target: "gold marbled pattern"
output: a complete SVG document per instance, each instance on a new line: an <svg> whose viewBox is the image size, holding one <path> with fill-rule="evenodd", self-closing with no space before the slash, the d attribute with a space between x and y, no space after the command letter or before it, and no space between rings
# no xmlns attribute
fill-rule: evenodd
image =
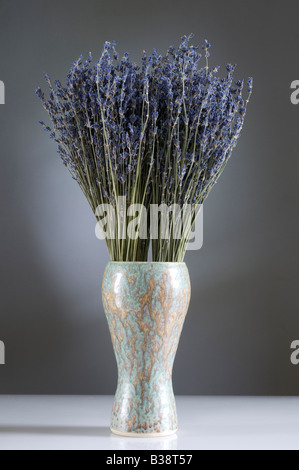
<svg viewBox="0 0 299 470"><path fill-rule="evenodd" d="M103 282L103 301L118 366L118 385L113 406L111 428L118 432L151 434L152 433L171 433L177 429L177 417L172 385L172 368L180 336L190 300L190 282L187 268L184 263L109 263L106 269Z"/></svg>

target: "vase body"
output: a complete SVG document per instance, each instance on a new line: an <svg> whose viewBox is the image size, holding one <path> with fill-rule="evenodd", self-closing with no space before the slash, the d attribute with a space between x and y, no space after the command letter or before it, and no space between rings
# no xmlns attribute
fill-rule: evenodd
<svg viewBox="0 0 299 470"><path fill-rule="evenodd" d="M104 308L107 317L118 368L118 384L112 412L111 429L114 433L131 436L148 437L175 433L177 429L177 416L172 384L172 368L180 336L190 300L190 283L188 271L185 263L124 263L110 262L107 267L104 276L102 290Z"/></svg>

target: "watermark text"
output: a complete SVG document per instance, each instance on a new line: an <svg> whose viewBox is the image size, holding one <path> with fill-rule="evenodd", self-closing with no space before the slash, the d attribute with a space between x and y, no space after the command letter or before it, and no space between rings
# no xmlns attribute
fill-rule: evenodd
<svg viewBox="0 0 299 470"><path fill-rule="evenodd" d="M0 365L5 365L5 346L4 342L0 340Z"/></svg>
<svg viewBox="0 0 299 470"><path fill-rule="evenodd" d="M182 206L175 204L168 206L165 204L151 204L149 210L141 204L134 204L127 207L126 202L126 197L121 196L118 199L116 207L110 204L103 204L98 206L96 210L96 216L98 220L95 232L98 239L102 240L106 239L111 240L136 240L138 239L145 240L149 239L154 240L183 240L187 246L187 251L193 251L201 249L203 245L203 205L197 205L185 204Z"/></svg>
<svg viewBox="0 0 299 470"><path fill-rule="evenodd" d="M291 103L294 105L298 105L299 103L299 80L296 80L291 83L291 89L294 90L291 95Z"/></svg>
<svg viewBox="0 0 299 470"><path fill-rule="evenodd" d="M5 104L5 87L4 82L0 80L0 105L3 104Z"/></svg>
<svg viewBox="0 0 299 470"><path fill-rule="evenodd" d="M293 351L291 355L291 363L296 366L299 365L299 340L292 341L291 348Z"/></svg>

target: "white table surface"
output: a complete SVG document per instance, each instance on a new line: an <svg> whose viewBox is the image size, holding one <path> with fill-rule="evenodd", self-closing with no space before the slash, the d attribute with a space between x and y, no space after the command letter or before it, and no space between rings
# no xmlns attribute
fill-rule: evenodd
<svg viewBox="0 0 299 470"><path fill-rule="evenodd" d="M235 450L255 449L270 450L274 449L299 450L299 398L181 397L177 397L177 404L180 428L176 436L161 438L126 438L112 435L109 429L110 414L113 398L109 396L0 396L0 450L99 450L180 450L211 449L220 450L224 449Z"/></svg>

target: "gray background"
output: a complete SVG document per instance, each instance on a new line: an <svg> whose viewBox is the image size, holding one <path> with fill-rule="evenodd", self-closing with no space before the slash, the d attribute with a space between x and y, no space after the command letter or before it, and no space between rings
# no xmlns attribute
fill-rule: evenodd
<svg viewBox="0 0 299 470"><path fill-rule="evenodd" d="M299 5L298 0L245 2L230 0L158 0L119 1L78 0L0 0L0 78L6 84L6 104L0 106L1 202L1 296L0 339L6 343L7 365L0 368L0 393L68 393L80 394L113 393L116 385L116 367L108 330L100 299L100 282L108 258L104 244L94 237L95 220L82 194L60 162L54 144L48 140L36 122L47 117L34 94L35 87L43 83L42 72L47 71L52 77L63 79L72 61L89 51L100 54L104 40L116 40L121 53L128 49L137 61L143 49L150 50L155 47L164 52L170 44L177 44L181 36L193 32L200 43L206 38L213 44L212 62L215 66L235 61L238 65L236 77L255 76L255 86L242 139L220 182L211 194L205 206L204 246L201 251L186 256L192 281L193 298L178 352L174 374L176 394L232 394L299 395L299 368L290 364L290 343L299 337L298 294L299 263L298 242L298 174L299 108L290 104L290 83L299 77L298 57L299 43L298 21Z"/></svg>

